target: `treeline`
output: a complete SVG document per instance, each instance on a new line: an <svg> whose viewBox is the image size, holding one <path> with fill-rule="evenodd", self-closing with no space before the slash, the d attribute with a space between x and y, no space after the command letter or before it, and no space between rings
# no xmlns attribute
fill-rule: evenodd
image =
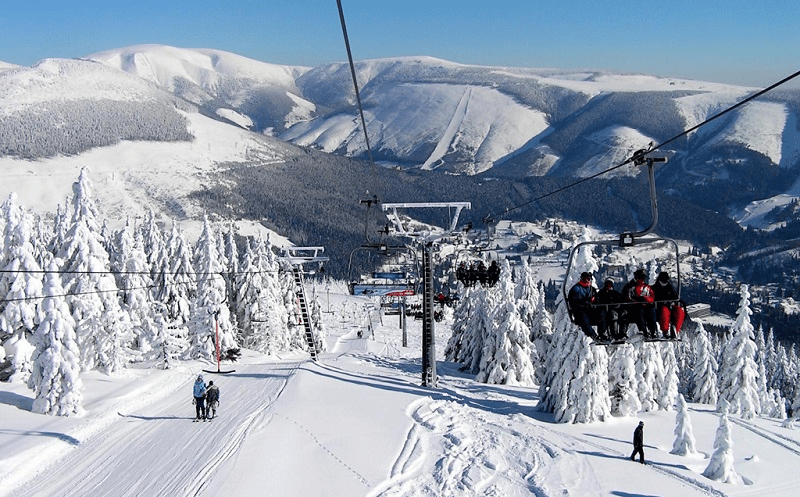
<svg viewBox="0 0 800 497"><path fill-rule="evenodd" d="M165 99L140 102L83 99L77 100L52 101L26 108L24 113L0 114L0 156L11 156L24 159L38 159L61 155L74 155L95 147L113 145L123 140L164 141L189 141L194 138L188 130L186 118L177 112L174 103Z"/></svg>

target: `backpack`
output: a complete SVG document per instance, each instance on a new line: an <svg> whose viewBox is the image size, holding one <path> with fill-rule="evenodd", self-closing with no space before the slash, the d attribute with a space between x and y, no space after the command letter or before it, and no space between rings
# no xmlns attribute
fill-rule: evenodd
<svg viewBox="0 0 800 497"><path fill-rule="evenodd" d="M204 383L202 382L195 382L194 385L193 389L193 393L194 397L199 398L204 397L206 392L206 387Z"/></svg>

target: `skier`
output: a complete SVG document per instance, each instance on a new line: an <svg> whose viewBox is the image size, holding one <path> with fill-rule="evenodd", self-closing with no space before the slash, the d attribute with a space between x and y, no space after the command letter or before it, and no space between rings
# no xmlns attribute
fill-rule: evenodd
<svg viewBox="0 0 800 497"><path fill-rule="evenodd" d="M605 322L606 328L612 339L619 340L627 338L627 334L621 321L621 314L620 303L624 302L624 298L621 293L614 288L614 283L612 279L606 279L603 288L597 292L596 305L600 310L600 320Z"/></svg>
<svg viewBox="0 0 800 497"><path fill-rule="evenodd" d="M634 430L633 441L634 450L630 457L630 460L635 461L635 455L638 453L640 457L640 463L645 465L643 446L643 429L644 425L643 421L640 421L636 429Z"/></svg>
<svg viewBox="0 0 800 497"><path fill-rule="evenodd" d="M194 402L196 409L196 416L195 421L206 420L206 409L205 404L206 390L206 386L202 375L199 374L193 386L193 392Z"/></svg>
<svg viewBox="0 0 800 497"><path fill-rule="evenodd" d="M593 307L596 297L596 292L591 283L592 279L592 274L588 272L583 272L580 277L580 281L574 284L569 292L568 297L569 305L574 321L581 329L585 335L595 340L608 340L605 328L605 323L597 319L596 315L596 311ZM592 326L596 322L598 326L598 332L596 333Z"/></svg>
<svg viewBox="0 0 800 497"><path fill-rule="evenodd" d="M680 331L685 317L685 313L682 301L679 301L677 293L671 283L669 274L665 272L661 272L658 276L655 284L652 288L657 306L657 318L664 338L675 339Z"/></svg>
<svg viewBox="0 0 800 497"><path fill-rule="evenodd" d="M487 275L489 287L493 287L498 282L501 270L497 262L498 261L492 261L487 271Z"/></svg>
<svg viewBox="0 0 800 497"><path fill-rule="evenodd" d="M216 409L218 405L219 401L219 388L215 385L213 381L209 381L208 387L206 391L206 403L207 415L208 419L213 419L216 414Z"/></svg>
<svg viewBox="0 0 800 497"><path fill-rule="evenodd" d="M637 269L634 273L634 279L627 283L621 292L628 302L633 303L633 305L628 305L629 321L636 323L637 327L645 338L656 338L657 334L657 327L656 323L653 290L647 283L647 273L642 269Z"/></svg>

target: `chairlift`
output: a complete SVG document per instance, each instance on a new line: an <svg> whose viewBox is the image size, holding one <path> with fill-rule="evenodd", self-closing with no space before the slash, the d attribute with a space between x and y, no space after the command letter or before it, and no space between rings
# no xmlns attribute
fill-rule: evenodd
<svg viewBox="0 0 800 497"><path fill-rule="evenodd" d="M416 253L412 248L404 246L377 245L362 245L351 252L348 269L349 290L352 295L373 296L389 296L398 297L411 296L417 294L417 276L419 272ZM354 258L359 253L366 254L369 265L378 269L366 274L362 274L355 269ZM381 260L372 262L377 256Z"/></svg>
<svg viewBox="0 0 800 497"><path fill-rule="evenodd" d="M576 318L576 313L568 297L568 292L578 282L570 278L576 278L575 256L583 250L593 250L598 247L606 247L610 253L606 258L607 264L593 276L598 283L610 277L623 278L623 284L627 283L629 275L624 273L624 268L627 261L636 260L640 263L658 263L659 270L675 276L671 278L677 298L667 301L659 301L654 304L678 304L680 300L681 280L680 261L678 244L672 239L651 234L657 225L658 215L654 171L654 164L667 161L666 157L645 157L647 150L639 150L633 156L634 165L647 165L652 215L652 224L647 228L638 232L627 232L620 234L617 239L594 240L579 243L573 247L569 256L566 273L562 286L562 292L571 321L576 325L580 324ZM612 305L592 305L591 313L594 327L598 324L602 311L620 310L622 314L628 314L633 305L642 305L637 302L619 302ZM610 343L627 343L627 329L632 321L622 319L621 325L626 337ZM648 337L648 341L662 340ZM627 258L620 257L623 253Z"/></svg>

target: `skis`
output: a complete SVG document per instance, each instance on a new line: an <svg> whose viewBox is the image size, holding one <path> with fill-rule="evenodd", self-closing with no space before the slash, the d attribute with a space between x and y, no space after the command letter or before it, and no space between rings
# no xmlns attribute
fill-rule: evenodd
<svg viewBox="0 0 800 497"><path fill-rule="evenodd" d="M627 339L617 339L607 340L593 339L592 345L605 346L611 346L629 344L634 342L629 338ZM679 342L683 341L679 338L674 338L654 337L652 338L643 338L642 341L650 343L671 342Z"/></svg>

